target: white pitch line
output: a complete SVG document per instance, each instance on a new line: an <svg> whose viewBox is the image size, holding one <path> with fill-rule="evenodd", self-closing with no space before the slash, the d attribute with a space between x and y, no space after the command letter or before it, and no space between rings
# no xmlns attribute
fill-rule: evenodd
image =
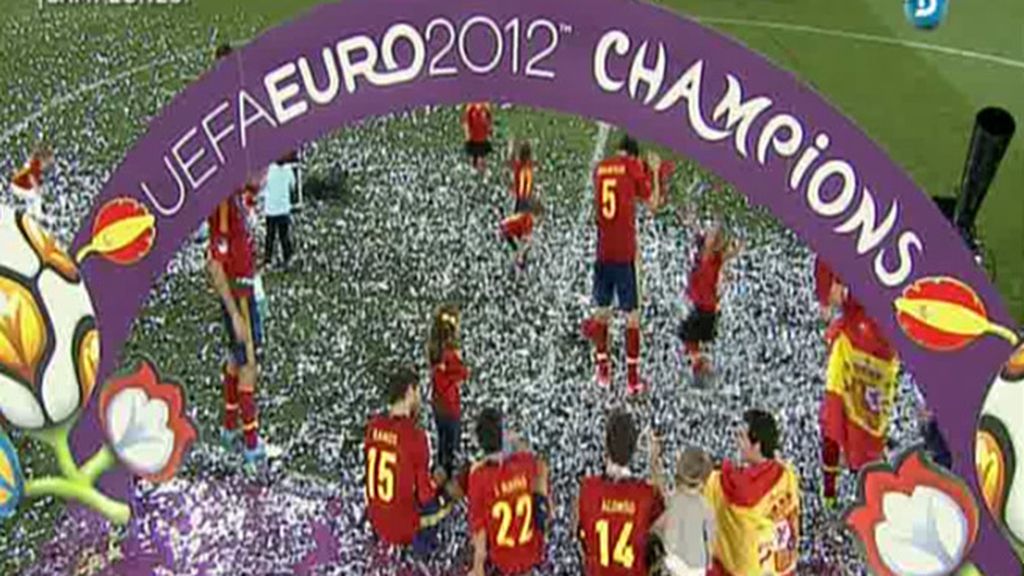
<svg viewBox="0 0 1024 576"><path fill-rule="evenodd" d="M53 109L77 99L103 87L143 72L169 64L184 57L181 53L171 57L151 61L89 84L79 86L75 91L53 98L37 111L30 114L17 123L0 134L0 143L5 143L11 138L27 129L30 124ZM201 54L207 50L208 46L202 46L187 53L188 57Z"/></svg>
<svg viewBox="0 0 1024 576"><path fill-rule="evenodd" d="M707 17L693 17L697 22L704 24L722 24L742 27L761 28L795 32L802 32L819 35L917 49L970 59L984 61L1019 69L1024 69L1024 61L1009 58L996 55L934 44L848 31L782 22L729 18Z"/></svg>

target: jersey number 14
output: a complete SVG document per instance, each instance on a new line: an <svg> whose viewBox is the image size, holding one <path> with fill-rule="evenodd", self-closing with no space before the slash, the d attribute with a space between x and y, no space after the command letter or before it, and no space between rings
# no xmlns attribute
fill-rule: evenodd
<svg viewBox="0 0 1024 576"><path fill-rule="evenodd" d="M632 522L625 522L616 540L614 550L610 549L611 538L609 520L602 519L596 522L595 528L599 538L599 560L602 567L608 568L612 561L628 569L632 568L635 561L635 554L630 541L634 526Z"/></svg>

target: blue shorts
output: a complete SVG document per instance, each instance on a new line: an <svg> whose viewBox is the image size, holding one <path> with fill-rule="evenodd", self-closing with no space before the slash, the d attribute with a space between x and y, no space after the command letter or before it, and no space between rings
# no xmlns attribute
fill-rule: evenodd
<svg viewBox="0 0 1024 576"><path fill-rule="evenodd" d="M233 324L225 306L221 302L222 316L228 337L228 345L231 359L236 366L254 365L258 363L263 341L263 332L262 321L257 304L252 296L235 297L236 305L249 332L250 340L252 344L251 348L234 333Z"/></svg>
<svg viewBox="0 0 1024 576"><path fill-rule="evenodd" d="M639 296L639 289L635 263L608 263L596 262L594 270L593 296L596 306L606 309L612 305L613 298L617 300L619 310L626 312L632 312L638 308Z"/></svg>

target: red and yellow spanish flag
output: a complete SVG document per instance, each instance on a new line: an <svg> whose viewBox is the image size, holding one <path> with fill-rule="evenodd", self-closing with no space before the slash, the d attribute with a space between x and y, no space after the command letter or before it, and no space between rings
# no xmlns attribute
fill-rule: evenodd
<svg viewBox="0 0 1024 576"><path fill-rule="evenodd" d="M898 383L899 361L895 352L881 334L874 322L865 315L859 314L852 317L843 317L836 337L831 344L826 379L826 391L822 419L823 434L840 446L850 467L856 469L882 457L890 418Z"/></svg>
<svg viewBox="0 0 1024 576"><path fill-rule="evenodd" d="M704 495L716 518L717 529L714 547L714 568L709 573L724 576L788 576L796 573L800 528L800 497L798 476L791 465L773 460L749 469L737 469L724 466L712 473L705 487ZM736 475L754 475L737 483Z"/></svg>

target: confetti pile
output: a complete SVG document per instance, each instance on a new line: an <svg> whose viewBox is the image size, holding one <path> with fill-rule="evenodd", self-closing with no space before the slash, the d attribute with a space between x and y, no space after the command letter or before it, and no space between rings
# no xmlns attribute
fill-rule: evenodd
<svg viewBox="0 0 1024 576"><path fill-rule="evenodd" d="M532 137L539 162L536 183L547 207L525 275L512 272L512 256L497 234L498 217L511 208L507 176L494 161L489 176L479 177L462 157L457 112L441 107L371 120L308 146L304 170L307 189L328 190L328 198L307 197L293 224L298 258L292 269L264 271L270 311L259 399L263 433L279 454L259 479L242 475L240 456L226 453L216 441L220 416L219 367L224 337L215 300L202 273L202 242L190 242L174 259L137 322L125 356L144 352L186 387L192 416L202 434L176 480L164 486L137 485L132 526L115 534L96 516L45 501L31 503L0 531L0 559L27 574L98 573L106 566L163 574L463 574L470 554L464 511L459 509L443 528L442 549L425 559L377 546L363 517L361 434L368 415L383 408L379 387L394 362L415 361L426 375L424 347L430 313L439 302L453 301L462 307L464 357L474 373L464 389L463 454L476 454L470 423L485 405L499 406L515 429L551 462L555 503L546 563L536 574L573 576L581 571L568 521L579 478L601 467L604 413L626 403L643 426L651 425L663 438L666 463L688 444L700 445L717 456L736 457L731 435L745 409L757 406L775 412L784 431L783 455L797 465L803 488L802 571L809 574L862 574L852 541L821 506L817 412L824 386L824 330L812 296L812 256L796 238L725 190L693 191L710 177L688 163L672 182L673 195L683 201L718 207L748 247L731 266L724 288L719 340L712 351L717 380L707 391L696 390L681 357L674 330L689 308L683 294L697 230L682 229L673 217L640 217L644 299L642 370L653 386L642 400L625 400L623 324L615 324L612 343L617 372L612 393L594 386L589 346L578 335L580 322L590 311L591 267L595 238L588 188L591 161L609 135L591 121L520 109L500 110L508 134ZM37 102L40 113L6 140L0 168L13 168L35 129L54 140L58 163L48 183L49 225L66 243L125 148L167 99L206 66L217 31L185 26L193 51L176 50L174 63L112 81L88 94L83 131ZM891 434L897 447L916 441L913 394L903 386ZM15 85L0 117L5 134L18 126L12 110L26 110L27 86ZM131 60L108 61L103 48L82 37L95 52L95 75L139 65ZM34 460L25 439L16 437L28 470L48 463ZM646 473L647 445L642 442L635 469ZM256 31L239 24L223 24L240 36ZM855 484L847 474L841 489L849 501ZM430 414L422 414L423 425L434 435ZM62 70L70 64L57 58L52 68Z"/></svg>

